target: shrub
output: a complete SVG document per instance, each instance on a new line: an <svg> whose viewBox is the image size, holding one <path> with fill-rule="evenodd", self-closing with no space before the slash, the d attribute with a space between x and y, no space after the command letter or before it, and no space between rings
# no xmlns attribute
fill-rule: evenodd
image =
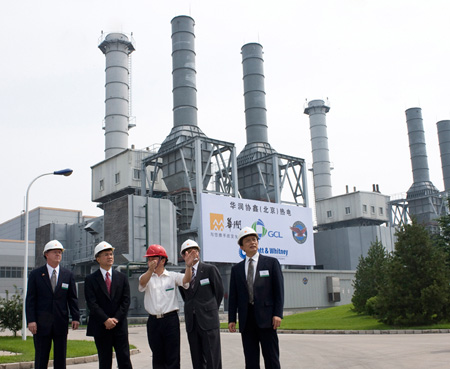
<svg viewBox="0 0 450 369"><path fill-rule="evenodd" d="M6 291L6 298L0 298L0 331L3 331L7 329L11 330L16 337L17 332L21 330L22 326L22 316L23 300L15 285L16 290L15 294L10 297L8 291Z"/></svg>

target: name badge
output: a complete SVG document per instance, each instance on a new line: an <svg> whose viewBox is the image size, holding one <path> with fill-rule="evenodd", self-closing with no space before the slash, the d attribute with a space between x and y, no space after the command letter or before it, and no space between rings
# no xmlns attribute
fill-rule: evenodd
<svg viewBox="0 0 450 369"><path fill-rule="evenodd" d="M261 270L260 273L260 277L269 277L269 270Z"/></svg>
<svg viewBox="0 0 450 369"><path fill-rule="evenodd" d="M68 289L69 285L66 283L62 283L61 288L64 289Z"/></svg>
<svg viewBox="0 0 450 369"><path fill-rule="evenodd" d="M204 279L200 280L200 285L202 286L209 285L210 283L209 278Z"/></svg>

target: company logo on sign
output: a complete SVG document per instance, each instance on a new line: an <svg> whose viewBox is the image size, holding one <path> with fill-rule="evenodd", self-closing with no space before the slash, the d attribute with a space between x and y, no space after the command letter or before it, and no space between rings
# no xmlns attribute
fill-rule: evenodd
<svg viewBox="0 0 450 369"><path fill-rule="evenodd" d="M251 227L258 233L259 240L267 234L267 230L262 220L260 219L257 220L257 221L253 223Z"/></svg>
<svg viewBox="0 0 450 369"><path fill-rule="evenodd" d="M302 244L306 241L307 237L307 229L305 225L301 222L297 221L290 227L294 239L297 243Z"/></svg>
<svg viewBox="0 0 450 369"><path fill-rule="evenodd" d="M224 230L224 218L223 214L220 214L210 213L210 228L211 230L222 231Z"/></svg>

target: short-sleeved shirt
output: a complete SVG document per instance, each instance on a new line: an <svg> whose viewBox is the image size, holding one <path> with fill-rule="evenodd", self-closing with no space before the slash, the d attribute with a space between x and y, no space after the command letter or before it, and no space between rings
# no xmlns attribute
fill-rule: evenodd
<svg viewBox="0 0 450 369"><path fill-rule="evenodd" d="M165 314L175 310L179 310L179 307L177 295L177 287L181 286L186 289L189 288L189 283L183 284L184 273L181 273L168 271L165 269L163 273L159 276L155 273L153 273L149 281L145 287L143 287L139 284L137 289L141 292L145 292L144 301L144 306L147 312L152 315ZM141 275L139 279L143 276Z"/></svg>

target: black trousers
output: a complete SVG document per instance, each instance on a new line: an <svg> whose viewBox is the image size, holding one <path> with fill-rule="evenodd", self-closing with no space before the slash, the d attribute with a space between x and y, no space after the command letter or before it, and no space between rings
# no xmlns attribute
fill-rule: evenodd
<svg viewBox="0 0 450 369"><path fill-rule="evenodd" d="M277 331L272 328L259 328L256 322L254 310L254 305L249 304L247 318L244 331L241 334L245 359L245 369L260 369L260 344L264 360L265 368L268 369L280 369L279 352L279 343L277 333Z"/></svg>
<svg viewBox="0 0 450 369"><path fill-rule="evenodd" d="M112 369L112 362L113 346L115 351L118 367L120 369L132 369L132 363L131 365L128 337L128 331L123 332L117 331L113 332L115 328L111 330L109 334L100 336L95 336L94 339L97 348L99 361L99 369Z"/></svg>
<svg viewBox="0 0 450 369"><path fill-rule="evenodd" d="M192 331L187 333L189 342L193 369L222 369L220 337L220 329L203 330L199 327L196 316L194 313L193 327Z"/></svg>
<svg viewBox="0 0 450 369"><path fill-rule="evenodd" d="M66 367L67 336L67 334L55 336L55 335L42 336L35 334L33 336L35 351L35 369L47 369L49 360L49 356L51 348L52 342L53 340L54 352L54 369L65 369Z"/></svg>
<svg viewBox="0 0 450 369"><path fill-rule="evenodd" d="M152 364L154 369L180 369L180 326L178 313L175 311L161 318L150 315L147 321L147 334L149 345L153 353Z"/></svg>

